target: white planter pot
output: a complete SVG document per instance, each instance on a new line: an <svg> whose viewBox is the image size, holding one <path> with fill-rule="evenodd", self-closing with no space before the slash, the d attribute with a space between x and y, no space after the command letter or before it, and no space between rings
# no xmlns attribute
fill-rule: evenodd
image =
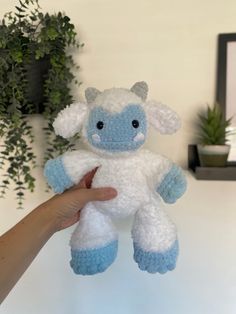
<svg viewBox="0 0 236 314"><path fill-rule="evenodd" d="M222 167L226 166L229 153L230 149L230 145L203 145L199 144L198 146L197 144L199 158L200 160L200 165L203 167Z"/></svg>

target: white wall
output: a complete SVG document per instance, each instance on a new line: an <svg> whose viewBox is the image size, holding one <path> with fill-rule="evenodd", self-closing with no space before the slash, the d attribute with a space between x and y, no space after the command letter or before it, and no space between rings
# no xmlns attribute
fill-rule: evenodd
<svg viewBox="0 0 236 314"><path fill-rule="evenodd" d="M181 251L177 269L173 272L163 276L146 274L138 270L132 259L132 248L129 233L130 221L123 223L120 227L121 240L118 260L106 273L90 278L83 278L74 275L67 264L70 257L68 243L72 228L57 234L50 240L1 307L0 313L7 314L98 314L102 313L123 314L159 313L168 314L232 314L236 312L236 263L235 244L236 240L235 182L209 182L197 181L188 174L189 187L186 196L174 206L167 208L178 227ZM146 80L150 87L150 98L154 98L170 104L182 117L183 127L175 136L163 137L151 132L148 147L154 151L163 153L182 165L186 167L187 151L187 144L192 142L195 132L193 123L199 108L214 101L216 64L216 39L218 33L229 32L236 32L235 16L236 4L235 0L201 0L197 1L143 0L99 0L41 0L42 9L51 11L64 10L76 25L81 39L86 46L76 58L81 67L79 78L84 82L76 97L82 97L84 89L90 85L102 89L114 86L129 87L137 80ZM16 210L14 195L10 195L5 201L0 200L0 233L4 232L42 201L50 196L44 192L44 182L39 168L36 172L38 182L36 192L32 195L27 195L26 211ZM10 10L15 1L1 0L0 14ZM39 132L35 146L36 153L40 153L44 140ZM34 119L36 134L41 123L39 119Z"/></svg>

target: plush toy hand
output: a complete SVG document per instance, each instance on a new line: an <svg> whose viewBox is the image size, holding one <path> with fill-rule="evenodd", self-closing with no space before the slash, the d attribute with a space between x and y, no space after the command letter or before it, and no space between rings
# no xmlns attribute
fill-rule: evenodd
<svg viewBox="0 0 236 314"><path fill-rule="evenodd" d="M44 174L47 179L48 183L55 193L59 193L59 194L63 192L67 189L73 186L74 184L66 172L61 157L57 157L57 158L49 160L47 162L44 169Z"/></svg>
<svg viewBox="0 0 236 314"><path fill-rule="evenodd" d="M169 204L175 203L177 199L178 199L183 195L186 190L187 184L186 179L181 169L181 168L176 165L173 165L171 169L164 178L163 180L157 189L157 191L166 203L171 203Z"/></svg>

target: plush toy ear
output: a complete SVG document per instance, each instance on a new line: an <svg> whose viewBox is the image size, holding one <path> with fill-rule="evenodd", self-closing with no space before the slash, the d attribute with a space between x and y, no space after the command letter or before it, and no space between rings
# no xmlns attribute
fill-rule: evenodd
<svg viewBox="0 0 236 314"><path fill-rule="evenodd" d="M60 111L53 124L54 129L56 134L61 136L64 138L69 138L73 136L78 132L79 132L82 127L86 113L87 113L87 105L83 103L77 103L73 104L69 105L71 106L67 106L64 110Z"/></svg>
<svg viewBox="0 0 236 314"><path fill-rule="evenodd" d="M142 101L145 101L147 97L148 91L148 86L146 82L142 81L143 82L136 82L130 90L142 99Z"/></svg>
<svg viewBox="0 0 236 314"><path fill-rule="evenodd" d="M101 92L97 89L92 87L90 87L86 89L85 92L85 97L87 101L88 104L92 103Z"/></svg>
<svg viewBox="0 0 236 314"><path fill-rule="evenodd" d="M146 101L148 118L152 126L156 129L162 134L171 134L176 132L181 126L181 122L179 117L178 114L166 105L159 103L155 101L148 101L147 103Z"/></svg>

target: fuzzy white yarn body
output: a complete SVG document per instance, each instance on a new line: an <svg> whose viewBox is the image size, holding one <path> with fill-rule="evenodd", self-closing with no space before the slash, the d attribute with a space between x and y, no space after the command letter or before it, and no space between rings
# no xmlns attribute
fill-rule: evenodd
<svg viewBox="0 0 236 314"><path fill-rule="evenodd" d="M100 202L92 202L83 209L80 222L73 235L71 242L72 249L86 249L99 247L118 238L118 236L110 218L124 218L136 214L133 227L132 234L135 239L144 249L151 250L165 251L173 244L176 239L176 230L174 225L163 210L161 204L161 199L156 190L158 186L169 171L172 165L170 161L164 157L153 153L145 149L140 149L138 152L117 158L113 157L103 157L88 151L80 151L65 153L63 157L63 163L66 171L71 180L76 184L80 181L84 174L93 169L98 167L91 186L95 188L104 187L112 187L116 189L118 193L116 198L108 201ZM148 222L145 228L145 221ZM158 237L161 241L157 241Z"/></svg>
<svg viewBox="0 0 236 314"><path fill-rule="evenodd" d="M138 209L142 208L145 204L150 202L152 196L159 197L155 190L165 175L170 170L171 164L166 158L156 155L145 149L141 149L133 154L130 154L125 157L116 158L114 157L102 157L91 152L84 151L80 151L72 153L66 153L63 158L65 168L69 176L75 184L79 182L81 176L94 168L99 167L98 168L92 183L92 187L96 188L103 187L112 187L116 189L118 193L117 197L115 199L108 201L94 203L97 209L110 217L123 218L135 213Z"/></svg>

